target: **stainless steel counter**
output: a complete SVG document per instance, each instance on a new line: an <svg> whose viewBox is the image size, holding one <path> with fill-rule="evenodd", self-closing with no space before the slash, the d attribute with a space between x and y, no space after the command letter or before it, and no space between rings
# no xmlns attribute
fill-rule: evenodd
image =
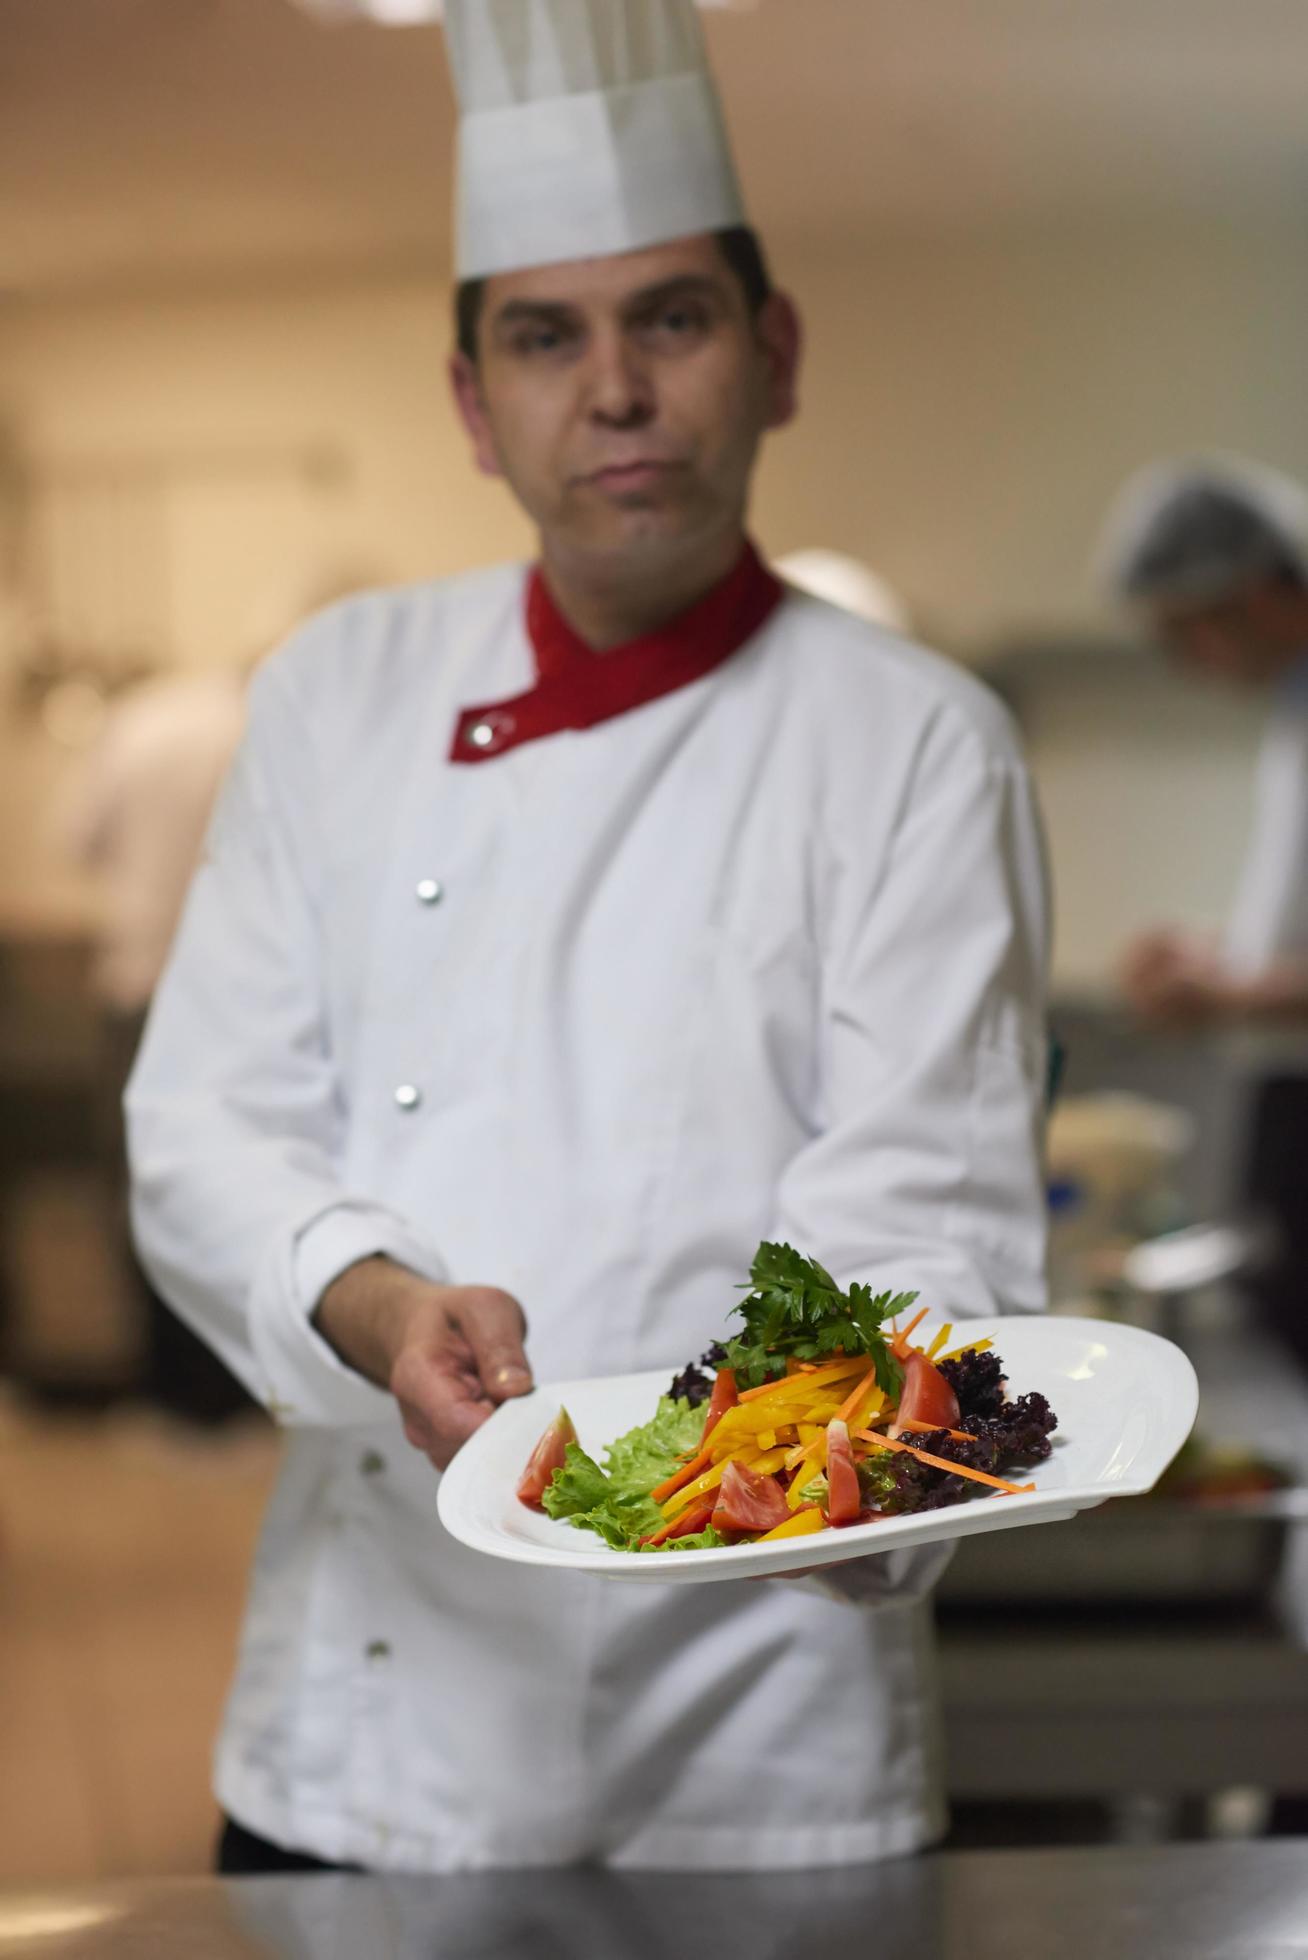
<svg viewBox="0 0 1308 1960"><path fill-rule="evenodd" d="M687 1877L590 1871L479 1874L442 1879L325 1877L174 1881L0 1897L0 1956L31 1955L47 1960L399 1960L685 1960L693 1954L736 1960L825 1960L838 1953L896 1953L920 1960L1258 1960L1308 1956L1308 1840L1159 1848L938 1855L858 1869L773 1876Z"/></svg>

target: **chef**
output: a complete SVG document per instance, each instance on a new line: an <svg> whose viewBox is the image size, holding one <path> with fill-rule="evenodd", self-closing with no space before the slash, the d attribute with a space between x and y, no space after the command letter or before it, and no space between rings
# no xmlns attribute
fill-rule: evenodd
<svg viewBox="0 0 1308 1960"><path fill-rule="evenodd" d="M799 329L746 223L691 0L460 0L446 14L461 111L457 398L478 467L504 480L539 532L538 561L352 600L314 619L265 666L129 1094L139 1243L161 1289L287 1427L285 1463L264 1532L216 1770L227 1870L334 1864L423 1871L601 1861L617 1867L763 1868L856 1862L921 1847L943 1828L923 1591L942 1561L933 1553L851 1561L829 1579L633 1588L482 1559L441 1532L436 1473L501 1400L552 1380L682 1366L722 1332L760 1238L786 1239L849 1279L916 1288L953 1318L1043 1305L1041 1150L1045 901L1037 817L1009 722L987 692L943 660L778 582L745 535L746 499L759 440L793 414Z"/></svg>
<svg viewBox="0 0 1308 1960"><path fill-rule="evenodd" d="M1113 594L1136 614L1150 634L1193 672L1267 693L1271 707L1258 770L1255 815L1236 901L1221 947L1185 933L1165 929L1148 934L1131 949L1124 968L1127 993L1141 1012L1160 1021L1308 1022L1308 497L1288 480L1248 463L1216 459L1152 466L1125 486L1109 518L1102 554Z"/></svg>
<svg viewBox="0 0 1308 1960"><path fill-rule="evenodd" d="M1152 466L1125 486L1110 516L1102 552L1111 588L1161 643L1194 672L1266 693L1270 708L1256 776L1254 817L1234 906L1221 943L1169 927L1146 934L1130 949L1124 964L1125 989L1133 1007L1154 1024L1240 1030L1251 1069L1245 1200L1277 1225L1280 1251L1252 1281L1252 1293L1270 1324L1308 1366L1308 1321L1302 1305L1308 1268L1308 1065L1308 498L1296 484L1265 468L1227 457Z"/></svg>

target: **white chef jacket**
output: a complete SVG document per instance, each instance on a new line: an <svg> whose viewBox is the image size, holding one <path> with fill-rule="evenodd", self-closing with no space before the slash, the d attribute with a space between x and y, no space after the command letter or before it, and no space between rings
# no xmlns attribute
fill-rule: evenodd
<svg viewBox="0 0 1308 1960"><path fill-rule="evenodd" d="M1256 781L1254 819L1236 901L1227 936L1227 952L1232 966L1244 976L1257 974L1283 958L1308 959L1308 653L1277 690L1260 751Z"/></svg>
<svg viewBox="0 0 1308 1960"><path fill-rule="evenodd" d="M816 600L792 594L733 657L691 685L581 732L555 734L474 766L446 759L457 713L532 685L520 566L344 603L310 623L257 677L248 733L221 802L128 1097L139 1246L162 1292L288 1427L288 1450L262 1538L217 1767L218 1800L244 1825L277 1842L381 1869L451 1869L603 1860L617 1866L776 1867L849 1861L916 1848L942 1827L926 1630L902 1555L850 1565L845 1590L881 1611L792 1582L630 1587L481 1558L442 1533L431 1465L405 1445L395 1404L338 1360L309 1324L322 1287L358 1257L380 1251L431 1277L503 1285L525 1302L538 1381L682 1365L722 1332L759 1239L781 1238L878 1287L915 1287L952 1318L1043 1305L1042 1104L1045 893L1037 819L1008 718L964 672Z"/></svg>

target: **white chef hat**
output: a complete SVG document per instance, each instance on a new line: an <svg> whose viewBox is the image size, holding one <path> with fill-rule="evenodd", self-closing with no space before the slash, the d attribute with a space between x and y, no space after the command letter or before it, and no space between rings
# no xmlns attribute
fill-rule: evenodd
<svg viewBox="0 0 1308 1960"><path fill-rule="evenodd" d="M775 569L790 583L865 620L898 633L910 632L911 624L906 604L888 582L869 566L847 554L824 548L808 548L789 553L777 561Z"/></svg>
<svg viewBox="0 0 1308 1960"><path fill-rule="evenodd" d="M742 224L744 210L694 0L446 0L444 27L460 109L456 260L459 279L625 251Z"/></svg>
<svg viewBox="0 0 1308 1960"><path fill-rule="evenodd" d="M1119 600L1140 604L1200 605L1227 595L1257 577L1288 567L1308 583L1308 496L1298 484L1267 467L1229 456L1210 456L1153 464L1133 476L1118 494L1106 523L1096 559L1100 578Z"/></svg>

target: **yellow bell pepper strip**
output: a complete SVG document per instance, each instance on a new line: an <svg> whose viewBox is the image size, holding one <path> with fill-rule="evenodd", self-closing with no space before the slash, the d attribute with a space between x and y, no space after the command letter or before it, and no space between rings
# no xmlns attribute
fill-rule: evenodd
<svg viewBox="0 0 1308 1960"><path fill-rule="evenodd" d="M946 1343L952 1331L952 1323L945 1323L933 1339L926 1351L928 1359L934 1361Z"/></svg>
<svg viewBox="0 0 1308 1960"><path fill-rule="evenodd" d="M797 1377L784 1376L741 1392L739 1401L743 1404L786 1392L806 1394L808 1390L834 1382L861 1371L866 1363L866 1355L839 1357Z"/></svg>
<svg viewBox="0 0 1308 1960"><path fill-rule="evenodd" d="M713 1460L707 1448L703 1448L678 1471L648 1493L655 1504L660 1504L684 1485L690 1482Z"/></svg>
<svg viewBox="0 0 1308 1960"><path fill-rule="evenodd" d="M900 1451L908 1453L924 1464L942 1471L984 1484L1007 1494L1020 1494L1033 1491L1037 1488L1033 1483L1017 1485L984 1472L948 1460L896 1440L863 1431L857 1439L884 1451Z"/></svg>
<svg viewBox="0 0 1308 1960"><path fill-rule="evenodd" d="M747 1468L765 1474L771 1474L782 1467L786 1453L784 1449L776 1448L769 1452L759 1452L751 1445L745 1445L693 1482L676 1493L661 1506L665 1518L678 1516L684 1509L719 1484L730 1461L739 1461Z"/></svg>
<svg viewBox="0 0 1308 1960"><path fill-rule="evenodd" d="M958 1345L939 1356L938 1360L952 1360L970 1352L980 1352L993 1347L993 1340L987 1336L981 1338L967 1341Z"/></svg>
<svg viewBox="0 0 1308 1960"><path fill-rule="evenodd" d="M794 1513L787 1519L753 1541L760 1544L778 1540L814 1534L827 1528L821 1510L814 1504Z"/></svg>

